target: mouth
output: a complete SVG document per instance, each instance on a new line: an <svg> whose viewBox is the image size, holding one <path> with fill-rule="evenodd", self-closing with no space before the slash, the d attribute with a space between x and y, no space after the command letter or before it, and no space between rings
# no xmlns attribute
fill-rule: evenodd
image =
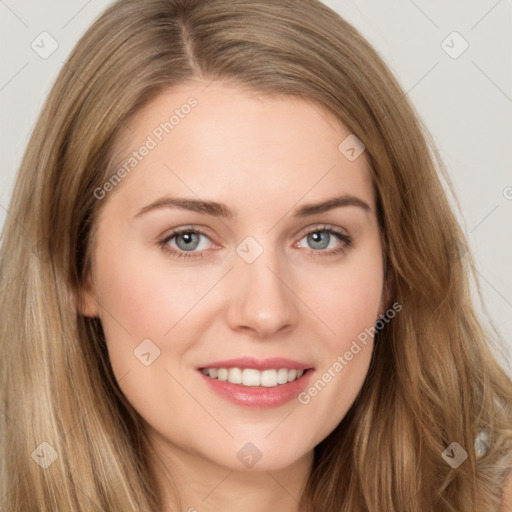
<svg viewBox="0 0 512 512"><path fill-rule="evenodd" d="M301 378L305 372L313 369L291 369L283 368L260 370L253 368L241 368L237 367L227 368L200 368L203 374L213 379L220 381L247 387L262 387L271 388L287 384Z"/></svg>
<svg viewBox="0 0 512 512"><path fill-rule="evenodd" d="M305 388L314 372L314 368L305 364L283 359L268 360L254 364L256 360L237 360L238 367L226 361L221 364L214 363L197 369L199 374L212 391L229 401L238 405L259 408L267 408L280 406L297 397Z"/></svg>

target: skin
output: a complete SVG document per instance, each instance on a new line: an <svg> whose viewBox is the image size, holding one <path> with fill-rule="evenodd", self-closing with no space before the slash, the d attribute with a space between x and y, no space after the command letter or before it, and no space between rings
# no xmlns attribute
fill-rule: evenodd
<svg viewBox="0 0 512 512"><path fill-rule="evenodd" d="M195 81L162 93L129 122L129 150L137 150L156 126L194 95L199 104L105 197L99 214L88 293L82 314L102 319L112 366L124 395L147 423L156 454L151 459L166 510L171 510L171 474L182 498L183 510L218 511L295 511L312 464L314 447L335 429L356 398L367 374L373 347L373 339L306 405L295 400L266 410L237 406L210 390L196 368L213 361L251 355L258 358L285 357L309 363L315 370L311 383L319 379L365 328L372 327L387 307L383 277L382 252L370 172L365 154L350 162L337 148L350 132L328 112L306 100L286 96L262 97L231 85ZM224 203L237 214L230 219L165 206L135 217L141 209L164 195L205 199ZM166 253L159 242L173 229L181 226L206 230L193 253L204 257L179 259ZM300 219L292 215L297 207L347 193L369 204L370 210L348 205ZM251 264L237 254L236 247L249 235L263 247L263 253ZM143 339L151 339L161 354L147 367L133 355ZM244 467L236 454L249 441L263 454L253 468ZM354 244L339 254L323 255L345 245L342 240L321 230L325 223L351 236ZM322 249L306 234L316 228L327 239ZM183 253L187 242L177 236L166 244Z"/></svg>

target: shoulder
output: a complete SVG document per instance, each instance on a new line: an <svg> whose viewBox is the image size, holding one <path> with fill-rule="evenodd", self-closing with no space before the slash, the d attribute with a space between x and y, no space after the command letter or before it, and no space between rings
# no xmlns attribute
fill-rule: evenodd
<svg viewBox="0 0 512 512"><path fill-rule="evenodd" d="M505 482L505 486L503 490L502 508L500 512L512 512L512 472Z"/></svg>

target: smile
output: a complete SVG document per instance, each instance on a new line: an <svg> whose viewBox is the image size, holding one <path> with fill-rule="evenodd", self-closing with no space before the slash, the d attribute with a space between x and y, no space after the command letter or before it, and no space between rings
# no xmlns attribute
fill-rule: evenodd
<svg viewBox="0 0 512 512"><path fill-rule="evenodd" d="M294 381L300 378L305 371L301 369L289 369L285 368L260 370L251 368L235 368L203 368L201 371L206 375L214 379L221 381L226 381L233 384L239 384L250 387L258 386L269 387L274 387Z"/></svg>

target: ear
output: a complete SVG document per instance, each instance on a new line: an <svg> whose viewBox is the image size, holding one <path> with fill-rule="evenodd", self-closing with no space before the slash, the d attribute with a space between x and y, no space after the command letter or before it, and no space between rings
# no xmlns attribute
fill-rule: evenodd
<svg viewBox="0 0 512 512"><path fill-rule="evenodd" d="M82 289L73 291L72 296L73 304L75 309L80 315L92 318L99 317L99 311L98 304L95 298L92 283L88 277L85 285Z"/></svg>

